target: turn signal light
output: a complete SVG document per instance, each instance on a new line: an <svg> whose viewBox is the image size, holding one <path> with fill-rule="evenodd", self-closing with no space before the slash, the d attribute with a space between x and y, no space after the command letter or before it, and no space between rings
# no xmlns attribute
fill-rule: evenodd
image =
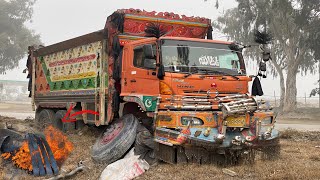
<svg viewBox="0 0 320 180"><path fill-rule="evenodd" d="M172 91L170 87L165 83L164 82L160 82L160 94L167 95L172 95Z"/></svg>

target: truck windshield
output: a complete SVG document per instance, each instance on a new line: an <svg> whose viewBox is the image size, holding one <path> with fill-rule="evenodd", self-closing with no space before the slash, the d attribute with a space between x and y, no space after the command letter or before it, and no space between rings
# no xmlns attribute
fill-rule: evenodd
<svg viewBox="0 0 320 180"><path fill-rule="evenodd" d="M162 62L164 66L166 72L186 73L191 74L213 74L236 75L242 75L245 71L239 67L243 67L243 61L240 61L239 56L239 52L231 50L228 45L224 44L218 44L203 42L186 41L170 40L162 40L161 50Z"/></svg>

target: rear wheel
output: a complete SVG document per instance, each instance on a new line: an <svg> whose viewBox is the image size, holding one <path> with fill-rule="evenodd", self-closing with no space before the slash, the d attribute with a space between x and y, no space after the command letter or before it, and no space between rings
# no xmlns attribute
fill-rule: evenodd
<svg viewBox="0 0 320 180"><path fill-rule="evenodd" d="M56 112L55 115L53 122L53 125L60 130L64 132L74 130L75 128L75 122L63 122L62 120L65 115L68 112L65 110L60 110Z"/></svg>
<svg viewBox="0 0 320 180"><path fill-rule="evenodd" d="M42 131L48 126L53 124L55 113L53 110L49 109L43 109L36 112L35 121L35 126L38 130Z"/></svg>
<svg viewBox="0 0 320 180"><path fill-rule="evenodd" d="M102 135L98 138L91 151L91 155L94 160L98 162L103 162L109 164L117 160L123 156L127 152L134 142L136 135L136 131L138 123L137 119L132 114L128 114L116 120L106 128Z"/></svg>

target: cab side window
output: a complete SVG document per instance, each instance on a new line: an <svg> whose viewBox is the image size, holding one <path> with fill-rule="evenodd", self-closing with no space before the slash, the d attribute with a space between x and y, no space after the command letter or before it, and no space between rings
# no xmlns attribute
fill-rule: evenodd
<svg viewBox="0 0 320 180"><path fill-rule="evenodd" d="M145 57L145 53L143 47L144 46L139 46L135 48L134 49L134 54L133 63L134 67L136 67L146 69L155 69L156 67L155 68L156 61L156 57L152 58L148 57L149 58ZM156 46L154 45L152 45L153 53L154 55L156 52Z"/></svg>
<svg viewBox="0 0 320 180"><path fill-rule="evenodd" d="M138 47L134 49L134 56L133 65L136 67L143 68L145 56L144 57L143 47Z"/></svg>

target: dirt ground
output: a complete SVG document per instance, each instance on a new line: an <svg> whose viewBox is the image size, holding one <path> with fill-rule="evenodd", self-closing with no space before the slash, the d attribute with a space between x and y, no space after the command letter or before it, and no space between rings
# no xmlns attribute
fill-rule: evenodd
<svg viewBox="0 0 320 180"><path fill-rule="evenodd" d="M281 154L279 159L273 161L269 160L262 160L257 154L255 163L251 165L242 165L222 167L215 165L201 165L195 164L177 165L173 165L160 162L158 166L153 167L136 179L228 179L320 179L320 131L304 132L290 129L288 130L282 130L280 142L281 148ZM75 147L72 153L61 168L61 172L68 172L77 166L78 162L82 161L87 168L86 170L77 174L69 179L98 179L106 164L96 164L90 157L90 150L96 139L103 129L94 127L87 127L82 130L68 133L69 140L73 142ZM319 124L320 118L320 113L319 109L300 109L298 113L279 116L278 122L298 124L308 123L313 124ZM23 179L30 180L45 178L36 178L22 170L13 167L12 163L0 158L0 179ZM32 118L21 120L0 116L0 129L4 127L5 122L9 122L17 130L23 132L34 132ZM224 168L234 171L237 174L233 177L222 172ZM0 107L0 114L1 116L1 105Z"/></svg>

